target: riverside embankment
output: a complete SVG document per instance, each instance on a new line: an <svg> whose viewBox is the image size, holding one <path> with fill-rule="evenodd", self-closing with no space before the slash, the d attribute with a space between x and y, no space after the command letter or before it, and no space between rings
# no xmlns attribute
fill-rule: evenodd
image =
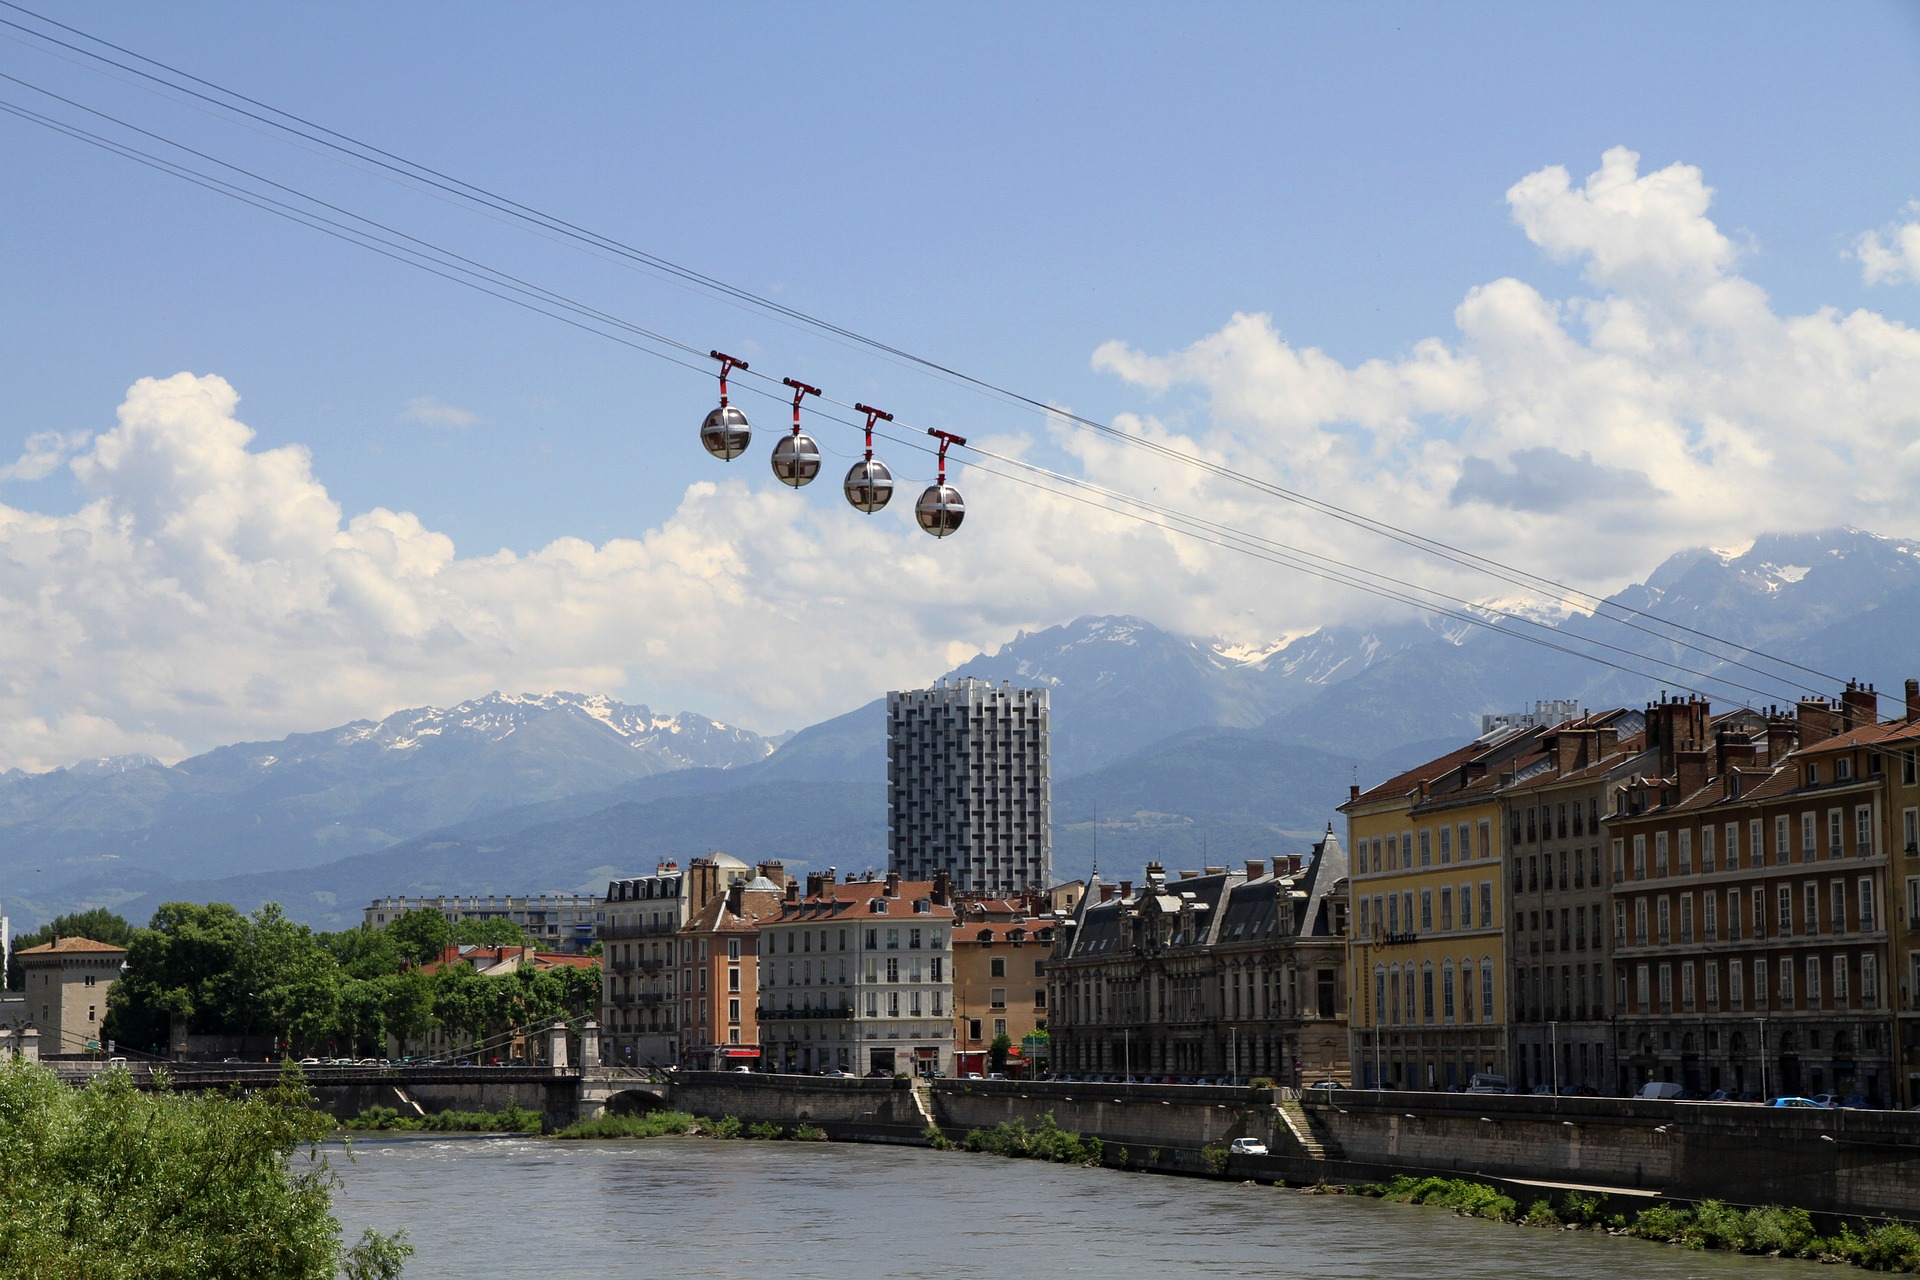
<svg viewBox="0 0 1920 1280"><path fill-rule="evenodd" d="M1405 1174L1477 1177L1519 1186L1597 1188L1627 1199L1722 1200L1748 1205L1785 1204L1823 1213L1920 1221L1920 1115L1901 1112L1807 1110L1723 1104L1366 1091L1258 1090L1246 1088L941 1080L916 1089L908 1082L681 1072L661 1096L634 1101L751 1122L816 1125L834 1139L916 1144L935 1126L951 1138L1004 1123L1035 1124L1048 1114L1063 1129L1102 1139L1114 1164L1301 1184L1377 1182ZM1222 1158L1220 1150L1237 1137L1260 1138L1271 1154Z"/></svg>

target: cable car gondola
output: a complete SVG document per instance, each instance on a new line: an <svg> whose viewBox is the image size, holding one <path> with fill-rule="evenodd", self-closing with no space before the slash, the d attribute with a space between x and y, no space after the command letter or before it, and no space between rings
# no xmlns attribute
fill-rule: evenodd
<svg viewBox="0 0 1920 1280"><path fill-rule="evenodd" d="M915 507L915 517L921 528L936 538L946 537L959 528L965 516L964 502L957 488L946 483L946 457L949 444L965 445L965 438L930 428L927 433L940 440L938 480L923 492Z"/></svg>
<svg viewBox="0 0 1920 1280"><path fill-rule="evenodd" d="M854 409L867 415L864 460L855 463L848 473L843 484L843 491L850 504L864 513L873 514L884 508L892 496L894 484L889 468L873 456L872 437L873 425L876 420L893 421L893 414L862 404L856 404Z"/></svg>
<svg viewBox="0 0 1920 1280"><path fill-rule="evenodd" d="M773 472L781 482L795 488L805 486L818 475L821 465L821 455L817 443L800 429L800 405L805 394L820 395L819 388L784 377L783 384L794 389L792 433L777 442L770 459Z"/></svg>
<svg viewBox="0 0 1920 1280"><path fill-rule="evenodd" d="M733 368L748 369L748 363L712 350L711 357L721 362L719 405L707 415L700 429L701 444L714 456L724 461L729 461L745 452L750 442L751 432L747 417L742 410L729 404L726 379Z"/></svg>

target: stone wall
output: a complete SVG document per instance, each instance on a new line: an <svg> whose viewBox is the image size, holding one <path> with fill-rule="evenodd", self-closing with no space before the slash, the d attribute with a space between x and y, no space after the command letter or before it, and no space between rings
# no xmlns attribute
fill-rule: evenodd
<svg viewBox="0 0 1920 1280"><path fill-rule="evenodd" d="M943 1128L955 1134L1017 1120L1030 1125L1050 1112L1060 1128L1131 1147L1193 1150L1247 1135L1271 1142L1275 1120L1271 1090L1227 1087L1069 1084L1046 1082L939 1080L932 1085L935 1110Z"/></svg>
<svg viewBox="0 0 1920 1280"><path fill-rule="evenodd" d="M919 1141L927 1126L906 1080L845 1078L683 1071L675 1073L666 1101L673 1108L708 1117L733 1116L745 1122L771 1122L788 1128L807 1123L824 1130L830 1137L893 1141Z"/></svg>
<svg viewBox="0 0 1920 1280"><path fill-rule="evenodd" d="M1743 1204L1781 1203L1815 1211L1920 1218L1920 1113L1772 1108L1750 1105L1603 1099L1308 1091L1304 1105L1339 1146L1339 1158L1352 1164L1384 1169L1506 1177L1643 1190L1679 1199L1717 1198Z"/></svg>

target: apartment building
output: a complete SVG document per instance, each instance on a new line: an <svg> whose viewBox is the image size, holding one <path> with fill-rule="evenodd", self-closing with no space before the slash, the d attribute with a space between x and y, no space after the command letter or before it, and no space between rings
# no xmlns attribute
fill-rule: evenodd
<svg viewBox="0 0 1920 1280"><path fill-rule="evenodd" d="M1347 1000L1342 961L1347 925L1348 859L1331 831L1311 855L1249 861L1242 870L1213 866L1168 877L1160 863L1150 863L1137 893L1132 880L1106 885L1095 876L1070 919L1062 921L1048 962L1051 1048L1055 1073L1146 1078L1272 1078L1285 1084L1346 1075Z"/></svg>
<svg viewBox="0 0 1920 1280"><path fill-rule="evenodd" d="M774 865L766 863L752 881L737 880L697 909L679 933L681 1016L684 1043L679 1063L693 1069L719 1070L738 1065L758 1066L761 1057L757 1012L759 984L760 921L778 915L785 900L787 877L776 881L766 874Z"/></svg>
<svg viewBox="0 0 1920 1280"><path fill-rule="evenodd" d="M1031 1033L1049 1026L1047 960L1055 935L1055 921L1047 894L1020 898L963 900L955 904L956 919L952 937L953 968L952 991L956 1072L987 1071L992 1043L1002 1034L1012 1041L1016 1062L1026 1051L1020 1046Z"/></svg>
<svg viewBox="0 0 1920 1280"><path fill-rule="evenodd" d="M1354 786L1341 810L1348 819L1355 925L1348 953L1356 998L1348 1052L1354 1079L1373 1087L1424 1089L1464 1086L1476 1072L1506 1075L1511 1071L1508 934L1509 826L1501 798L1502 771L1538 754L1547 727L1504 728L1366 790Z"/></svg>
<svg viewBox="0 0 1920 1280"><path fill-rule="evenodd" d="M959 893L998 897L1045 890L1051 882L1048 692L1044 689L1020 689L968 678L922 690L888 693L888 867L909 880L927 881L944 872Z"/></svg>
<svg viewBox="0 0 1920 1280"><path fill-rule="evenodd" d="M549 951L583 953L590 949L601 909L600 900L590 895L553 893L533 895L397 895L373 899L362 915L369 927L382 928L412 911L429 910L443 915L450 923L472 920L506 920L521 927L536 947Z"/></svg>
<svg viewBox="0 0 1920 1280"><path fill-rule="evenodd" d="M763 1061L768 1070L805 1073L844 1072L861 1075L907 1072L950 1074L953 1070L951 934L955 922L951 885L944 873L925 881L909 881L890 871L883 880L867 878L837 882L832 873L809 874L805 887L790 883L778 913L760 920L758 1021Z"/></svg>
<svg viewBox="0 0 1920 1280"><path fill-rule="evenodd" d="M1761 730L1712 722L1703 703L1660 704L1648 716L1672 721L1657 775L1636 776L1621 787L1608 838L1612 863L1617 1082L1624 1091L1656 1079L1699 1090L1726 1089L1771 1093L1859 1093L1884 1104L1898 1092L1895 1025L1889 989L1887 762L1871 687L1849 685L1839 703L1803 700L1790 715L1769 714Z"/></svg>
<svg viewBox="0 0 1920 1280"><path fill-rule="evenodd" d="M734 881L752 879L754 872L743 861L721 852L698 859L684 872L676 860L659 862L654 875L612 880L600 904L596 936L602 944L603 999L601 1013L603 1062L619 1066L671 1065L678 1062L683 1044L679 1019L679 931L696 910Z"/></svg>
<svg viewBox="0 0 1920 1280"><path fill-rule="evenodd" d="M1615 787L1636 773L1654 767L1658 752L1647 748L1646 716L1636 710L1616 709L1570 719L1548 728L1532 754L1517 760L1499 787L1509 850L1506 950L1510 958L1511 1025L1509 1031L1513 1082L1522 1087L1581 1088L1610 1092L1615 1088L1611 1010L1611 878L1607 871L1605 823L1612 811Z"/></svg>

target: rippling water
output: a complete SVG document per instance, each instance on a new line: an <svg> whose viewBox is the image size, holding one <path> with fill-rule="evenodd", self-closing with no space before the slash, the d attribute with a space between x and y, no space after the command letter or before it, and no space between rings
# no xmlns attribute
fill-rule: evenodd
<svg viewBox="0 0 1920 1280"><path fill-rule="evenodd" d="M406 1270L408 1280L538 1274L581 1280L634 1276L851 1278L888 1276L1183 1275L1266 1277L1290 1272L1330 1278L1563 1276L1571 1280L1668 1277L1841 1278L1850 1273L1808 1264L1702 1253L1586 1232L1549 1232L1458 1218L1443 1210L1245 1185L881 1146L675 1139L563 1142L527 1138L472 1140L402 1138L353 1142L354 1164L333 1155L345 1183L335 1208L352 1239L365 1226L407 1230L418 1251Z"/></svg>

